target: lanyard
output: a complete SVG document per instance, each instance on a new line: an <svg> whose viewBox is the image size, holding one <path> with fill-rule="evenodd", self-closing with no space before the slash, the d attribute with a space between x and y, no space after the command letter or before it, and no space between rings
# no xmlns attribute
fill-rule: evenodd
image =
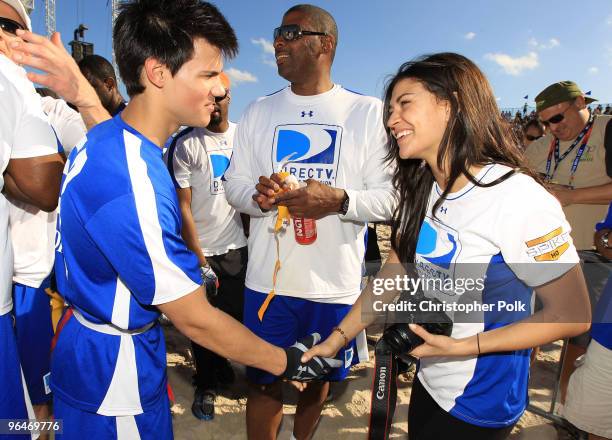
<svg viewBox="0 0 612 440"><path fill-rule="evenodd" d="M569 148L560 156L559 152L560 146L560 142L558 138L554 138L550 146L546 166L546 181L549 182L552 178L562 160L566 158L569 153L582 141L582 142L571 165L570 174L569 185L572 186L575 174L579 165L581 157L585 150L592 131L594 121L594 117L591 115L589 121ZM554 153L555 166L551 173L552 158Z"/></svg>

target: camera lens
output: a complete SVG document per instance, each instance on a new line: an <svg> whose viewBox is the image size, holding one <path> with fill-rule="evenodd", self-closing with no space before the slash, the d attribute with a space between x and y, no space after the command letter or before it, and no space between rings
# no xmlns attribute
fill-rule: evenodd
<svg viewBox="0 0 612 440"><path fill-rule="evenodd" d="M413 350L414 348L423 343L423 340L409 329L408 324L403 323L393 325L385 330L382 337L384 340L395 354L407 353Z"/></svg>

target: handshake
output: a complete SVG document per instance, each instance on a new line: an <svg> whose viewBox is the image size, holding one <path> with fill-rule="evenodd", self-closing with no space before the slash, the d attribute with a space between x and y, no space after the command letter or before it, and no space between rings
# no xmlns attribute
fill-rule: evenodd
<svg viewBox="0 0 612 440"><path fill-rule="evenodd" d="M291 346L285 349L287 360L287 367L281 377L290 381L308 382L314 380L321 379L333 369L342 366L342 361L337 359L315 356L305 362L301 361L302 355L319 343L321 338L318 333L313 333L297 341Z"/></svg>
<svg viewBox="0 0 612 440"><path fill-rule="evenodd" d="M317 333L313 333L297 341L291 346L284 349L286 354L286 368L281 377L292 381L307 382L321 378L329 373L331 369L341 367L342 361L335 359L315 356L306 362L301 362L301 359L304 354L320 342L321 336ZM209 301L214 299L217 294L219 283L218 277L209 265L200 267L200 271L206 295Z"/></svg>

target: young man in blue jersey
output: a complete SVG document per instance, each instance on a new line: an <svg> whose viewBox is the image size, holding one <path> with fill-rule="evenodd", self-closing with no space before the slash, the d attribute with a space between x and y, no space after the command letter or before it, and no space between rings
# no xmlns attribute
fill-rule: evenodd
<svg viewBox="0 0 612 440"><path fill-rule="evenodd" d="M213 5L197 0L138 0L122 4L113 34L119 69L132 101L123 112L91 129L85 142L74 149L65 168L58 225L59 244L56 265L59 287L70 307L58 325L59 333L53 354L51 377L56 419L64 421L62 438L135 439L173 438L167 390L164 336L157 322L161 311L170 318L178 329L194 341L226 357L291 378L313 379L324 373L336 363L324 359L305 365L299 363L300 354L317 340L316 335L284 350L262 341L229 316L211 306L205 298L198 262L182 241L180 211L173 185L162 159L162 145L180 125L207 126L217 97L226 93L218 78L223 66L223 56L232 57L238 49L234 31ZM54 61L74 75L74 66L58 51L61 62ZM55 45L41 45L43 51L58 49ZM21 34L27 40L36 42L37 36ZM84 103L78 90L72 98ZM20 61L37 63L26 55ZM106 113L97 108L90 115ZM77 74L77 84L84 84Z"/></svg>

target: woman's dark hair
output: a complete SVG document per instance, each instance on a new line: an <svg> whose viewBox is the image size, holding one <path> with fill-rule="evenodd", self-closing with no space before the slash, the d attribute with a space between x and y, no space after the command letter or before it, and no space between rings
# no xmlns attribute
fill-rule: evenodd
<svg viewBox="0 0 612 440"><path fill-rule="evenodd" d="M383 119L388 137L388 151L387 160L397 164L393 179L393 183L398 192L398 204L394 213L392 224L391 246L403 264L413 263L420 229L426 215L427 206L434 179L431 169L420 159L400 159L398 145L387 126L390 115L391 96L394 88L400 81L408 78L416 80L439 100L450 103L449 120L441 142L436 164L441 170L446 161L450 164L448 181L440 198L433 206L431 212L434 217L456 180L462 175L475 185L483 187L493 186L509 177L513 171L488 184L479 183L469 172L470 166L497 163L506 165L514 169L522 168L523 159L518 140L509 127L503 120L490 85L485 76L475 64L464 56L453 53L439 53L418 58L403 64L385 86ZM530 170L524 169L526 173L531 175Z"/></svg>
<svg viewBox="0 0 612 440"><path fill-rule="evenodd" d="M133 96L143 92L145 88L140 82L140 75L146 59L152 56L166 65L173 75L188 61L194 56L194 39L203 38L210 44L218 48L224 57L231 58L237 54L238 44L234 31L225 18L216 7L209 3L199 0L135 0L119 4L119 13L113 29L113 44L120 75L126 87L128 95Z"/></svg>

